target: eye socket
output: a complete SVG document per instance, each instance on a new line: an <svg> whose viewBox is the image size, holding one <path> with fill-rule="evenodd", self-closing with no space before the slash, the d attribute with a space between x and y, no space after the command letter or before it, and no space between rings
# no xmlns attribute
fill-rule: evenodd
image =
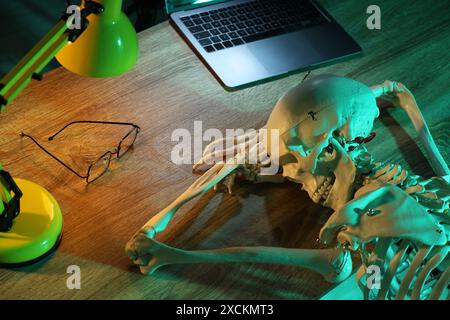
<svg viewBox="0 0 450 320"><path fill-rule="evenodd" d="M325 150L330 154L332 154L334 150L334 146L330 143L326 148L325 146Z"/></svg>

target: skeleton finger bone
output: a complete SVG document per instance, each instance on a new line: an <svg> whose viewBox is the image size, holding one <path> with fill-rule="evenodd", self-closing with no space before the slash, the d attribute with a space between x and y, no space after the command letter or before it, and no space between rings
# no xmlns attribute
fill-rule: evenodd
<svg viewBox="0 0 450 320"><path fill-rule="evenodd" d="M406 112L421 140L428 155L428 158L433 169L437 176L444 176L450 174L450 170L438 149L415 99L411 92L402 83L390 81L385 81L383 84L371 87L375 97L382 97L390 94L395 96L398 100L399 107Z"/></svg>
<svg viewBox="0 0 450 320"><path fill-rule="evenodd" d="M165 265L178 264L209 263L254 263L277 264L307 268L320 273L328 282L339 282L344 280L351 274L352 268L350 253L339 248L319 250L311 250L271 247L234 247L218 249L189 251L172 247L159 242L154 239L147 238L145 247L147 259L143 260L134 259L135 263L139 265L141 270L145 274L152 274L159 268ZM128 252L130 257L135 257L132 248L128 249L132 252Z"/></svg>

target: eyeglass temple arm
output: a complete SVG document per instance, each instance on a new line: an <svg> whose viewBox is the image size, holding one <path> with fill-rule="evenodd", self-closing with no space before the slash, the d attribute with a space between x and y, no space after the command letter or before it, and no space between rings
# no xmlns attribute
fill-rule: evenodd
<svg viewBox="0 0 450 320"><path fill-rule="evenodd" d="M66 168L79 177L83 179L86 179L87 177L80 174L73 169L58 158L52 154L47 150L32 137L22 132L21 131L21 136L24 137L30 138L39 148L55 160L57 161Z"/></svg>
<svg viewBox="0 0 450 320"><path fill-rule="evenodd" d="M82 120L78 121L74 121L67 124L65 126L49 137L48 138L49 141L53 140L55 137L68 127L75 124L86 123L104 124L123 125L130 125L139 128L141 128L137 125L132 123L120 122L97 121L90 120Z"/></svg>

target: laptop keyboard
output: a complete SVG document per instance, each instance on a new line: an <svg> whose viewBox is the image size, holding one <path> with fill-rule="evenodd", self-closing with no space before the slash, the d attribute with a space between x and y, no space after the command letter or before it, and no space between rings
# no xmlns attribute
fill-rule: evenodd
<svg viewBox="0 0 450 320"><path fill-rule="evenodd" d="M317 9L310 1L296 0L258 0L206 12L184 16L180 18L182 22L194 36L203 48L208 52L213 52L245 44L279 35L297 31L319 25L328 21Z"/></svg>

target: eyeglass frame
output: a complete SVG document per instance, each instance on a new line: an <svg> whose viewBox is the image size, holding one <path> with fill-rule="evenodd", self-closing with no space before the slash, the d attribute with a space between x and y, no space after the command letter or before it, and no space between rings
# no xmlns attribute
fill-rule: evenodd
<svg viewBox="0 0 450 320"><path fill-rule="evenodd" d="M67 124L62 128L52 135L48 137L48 141L53 141L54 138L68 127L75 124L85 123L98 124L123 125L128 125L133 127L120 141L116 148L108 151L91 163L88 168L86 175L83 175L78 172L49 151L44 147L33 137L27 134L22 131L20 136L29 138L43 151L70 171L80 178L85 179L87 184L91 183L104 175L108 170L112 156L112 155L116 155L117 159L119 159L128 152L128 151L134 144L136 140L137 136L141 129L137 124L124 122L111 122L105 121L83 120L79 121L74 121ZM109 154L108 161L106 168L100 175L93 180L89 181L90 172L92 168L100 159L104 158L104 157ZM122 143L132 132L136 131L136 135L132 143L125 153L120 155L120 148Z"/></svg>

